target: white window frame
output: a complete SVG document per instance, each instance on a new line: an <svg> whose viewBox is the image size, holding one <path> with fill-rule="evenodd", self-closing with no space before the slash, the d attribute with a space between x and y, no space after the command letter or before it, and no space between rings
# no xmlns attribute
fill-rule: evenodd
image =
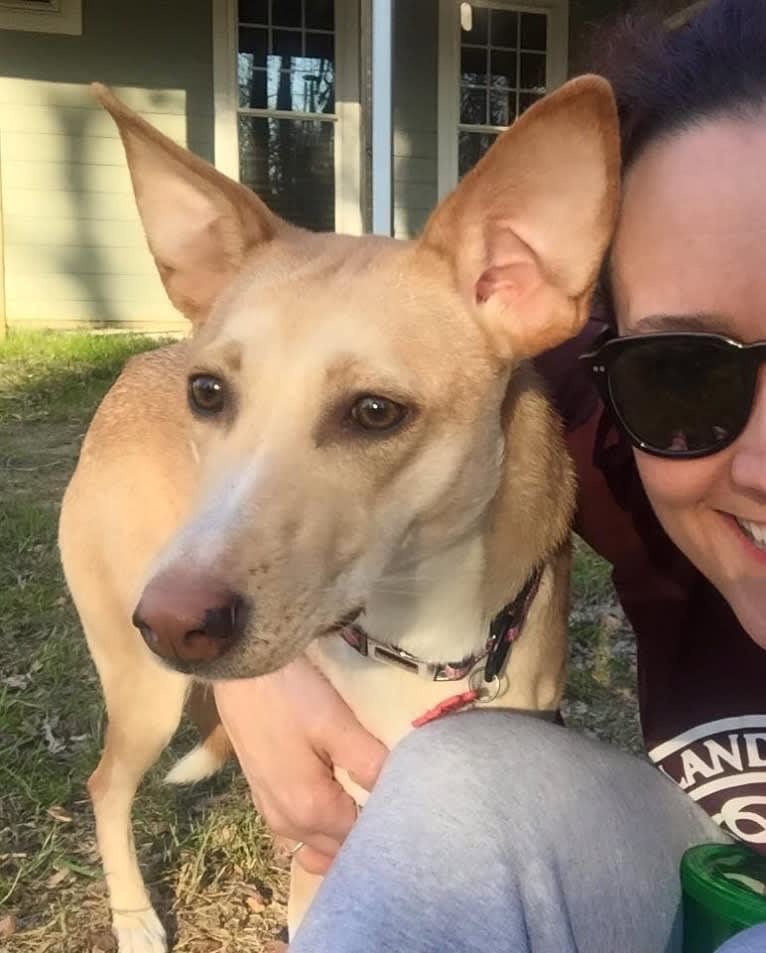
<svg viewBox="0 0 766 953"><path fill-rule="evenodd" d="M363 232L362 201L361 109L359 82L360 35L359 30L359 5L357 0L335 0L335 128L334 151L335 173L335 231L359 236ZM236 69L238 44L237 0L211 0L213 15L214 116L214 152L216 168L232 178L239 179L239 156L237 115L238 97ZM296 112L294 118L300 120L302 115Z"/></svg>
<svg viewBox="0 0 766 953"><path fill-rule="evenodd" d="M460 78L460 0L439 0L439 64L438 87L438 192L440 199L455 187L459 178L458 163L459 92ZM471 6L505 9L512 11L548 14L546 89L551 91L566 81L568 72L569 0L523 0L519 3L512 0L471 0Z"/></svg>
<svg viewBox="0 0 766 953"><path fill-rule="evenodd" d="M0 0L0 29L57 34L82 35L82 0L55 0L24 3L13 0Z"/></svg>

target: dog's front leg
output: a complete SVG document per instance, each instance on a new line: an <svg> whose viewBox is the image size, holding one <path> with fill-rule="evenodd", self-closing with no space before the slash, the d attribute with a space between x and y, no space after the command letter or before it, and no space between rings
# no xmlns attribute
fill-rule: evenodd
<svg viewBox="0 0 766 953"><path fill-rule="evenodd" d="M323 879L322 876L307 873L294 859L291 868L289 900L288 901L288 926L289 936L293 938Z"/></svg>
<svg viewBox="0 0 766 953"><path fill-rule="evenodd" d="M138 866L131 827L131 806L138 786L145 772L154 763L176 729L181 715L188 684L188 679L164 669L147 657L144 665L121 671L102 665L100 669L109 718L104 749L100 762L89 781L88 787L96 818L97 838L106 877L119 953L165 953L167 946L165 932L151 904Z"/></svg>

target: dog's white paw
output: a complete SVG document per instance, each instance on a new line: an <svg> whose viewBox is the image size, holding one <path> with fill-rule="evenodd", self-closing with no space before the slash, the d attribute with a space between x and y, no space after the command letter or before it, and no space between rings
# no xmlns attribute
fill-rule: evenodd
<svg viewBox="0 0 766 953"><path fill-rule="evenodd" d="M119 953L167 953L167 940L165 930L153 909L150 907L143 911L132 913L123 912L114 914L112 925L113 932L117 940Z"/></svg>

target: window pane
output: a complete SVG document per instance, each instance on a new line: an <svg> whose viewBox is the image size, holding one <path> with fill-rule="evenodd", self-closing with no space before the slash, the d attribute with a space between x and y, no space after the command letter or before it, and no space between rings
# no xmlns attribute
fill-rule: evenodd
<svg viewBox="0 0 766 953"><path fill-rule="evenodd" d="M318 230L332 230L334 226L335 185L334 162L334 126L333 122L289 120L239 116L240 180L255 191L274 211L295 224Z"/></svg>
<svg viewBox="0 0 766 953"><path fill-rule="evenodd" d="M333 60L334 37L330 34L314 33L306 32L306 46L305 53L307 57L317 58L329 60Z"/></svg>
<svg viewBox="0 0 766 953"><path fill-rule="evenodd" d="M516 102L516 91L496 90L494 89L490 91L490 124L507 126L511 124L515 118Z"/></svg>
<svg viewBox="0 0 766 953"><path fill-rule="evenodd" d="M461 87L460 94L460 122L468 124L486 124L487 120L487 90L484 88Z"/></svg>
<svg viewBox="0 0 766 953"><path fill-rule="evenodd" d="M490 42L493 47L505 47L516 49L518 44L518 13L498 10L491 10L491 19Z"/></svg>
<svg viewBox="0 0 766 953"><path fill-rule="evenodd" d="M517 55L515 53L491 50L491 82L494 87L516 88Z"/></svg>
<svg viewBox="0 0 766 953"><path fill-rule="evenodd" d="M240 54L238 61L239 106L247 108L265 108L284 111L326 113L333 114L335 109L334 88L334 66L332 60L297 56L293 57L267 56L267 70L254 69L247 54Z"/></svg>
<svg viewBox="0 0 766 953"><path fill-rule="evenodd" d="M238 58L238 74L239 106L247 108L267 108L267 74L266 70L253 69L251 58L246 54L240 54Z"/></svg>
<svg viewBox="0 0 766 953"><path fill-rule="evenodd" d="M271 8L272 10L272 24L280 26L289 26L299 28L302 26L301 17L301 0L272 0ZM306 0L307 4L312 0Z"/></svg>
<svg viewBox="0 0 766 953"><path fill-rule="evenodd" d="M522 53L520 67L520 88L544 92L546 85L546 54Z"/></svg>
<svg viewBox="0 0 766 953"><path fill-rule="evenodd" d="M301 33L297 32L282 30L272 30L272 47L271 52L277 55L284 56L300 56L302 52L302 40Z"/></svg>
<svg viewBox="0 0 766 953"><path fill-rule="evenodd" d="M521 13L521 48L529 50L542 51L547 51L547 18L545 14Z"/></svg>
<svg viewBox="0 0 766 953"><path fill-rule="evenodd" d="M464 42L475 44L486 44L488 40L488 9L472 6L472 28L469 32L461 31L461 37Z"/></svg>
<svg viewBox="0 0 766 953"><path fill-rule="evenodd" d="M487 84L487 52L486 48L473 48L463 47L461 50L461 78L464 83L479 85Z"/></svg>
<svg viewBox="0 0 766 953"><path fill-rule="evenodd" d="M268 21L268 0L239 0L239 18L240 22L255 23L267 25Z"/></svg>
<svg viewBox="0 0 766 953"><path fill-rule="evenodd" d="M250 54L249 59L250 65L253 67L266 68L266 56L268 36L268 30L262 29L240 28L239 33L239 54Z"/></svg>
<svg viewBox="0 0 766 953"><path fill-rule="evenodd" d="M267 64L266 50L267 38L267 30L239 28L239 51L237 59L238 98L240 106L263 109L266 105L267 76L265 68Z"/></svg>
<svg viewBox="0 0 766 953"><path fill-rule="evenodd" d="M459 134L459 176L461 177L473 167L494 142L496 135L484 133L474 133L462 131Z"/></svg>
<svg viewBox="0 0 766 953"><path fill-rule="evenodd" d="M327 59L314 59L307 57L293 58L293 69L291 83L291 108L298 111L318 113L333 113L335 108L334 91L334 71L332 61Z"/></svg>
<svg viewBox="0 0 766 953"><path fill-rule="evenodd" d="M332 30L334 27L334 0L306 0L306 25L308 28Z"/></svg>

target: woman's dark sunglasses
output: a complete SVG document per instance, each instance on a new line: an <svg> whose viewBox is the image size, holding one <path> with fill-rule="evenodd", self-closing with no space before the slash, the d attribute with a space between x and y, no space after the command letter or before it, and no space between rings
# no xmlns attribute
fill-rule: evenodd
<svg viewBox="0 0 766 953"><path fill-rule="evenodd" d="M632 443L644 452L664 458L689 459L715 454L732 443L744 430L751 412L759 368L766 360L766 341L745 345L719 335L699 332L668 332L619 337L608 331L609 339L599 338L594 349L580 358L590 370L604 402L611 409Z"/></svg>

